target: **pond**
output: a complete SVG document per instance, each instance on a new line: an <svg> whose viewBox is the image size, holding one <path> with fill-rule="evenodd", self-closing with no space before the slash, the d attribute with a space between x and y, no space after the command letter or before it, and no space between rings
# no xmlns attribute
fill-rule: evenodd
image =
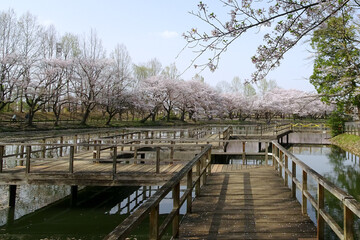
<svg viewBox="0 0 360 240"><path fill-rule="evenodd" d="M0 239L5 240L37 240L41 239L45 240L97 240L102 239L109 233L128 216L138 208L144 201L158 190L160 186L136 187L86 187L79 191L78 196L77 204L72 203L70 197L66 197L70 192L70 186L23 186L21 199L19 199L13 212L7 208L0 209ZM171 192L160 202L160 221L162 221L171 210L173 206ZM148 239L149 223L147 219L133 232L132 236L138 239ZM171 231L168 230L163 239L171 239ZM182 216L186 210L186 203L179 211ZM2 196L5 194L6 189L0 189ZM63 198L50 204L48 203L62 197ZM185 188L181 186L181 192L184 192Z"/></svg>
<svg viewBox="0 0 360 240"><path fill-rule="evenodd" d="M309 166L322 175L327 179L351 195L357 200L360 201L360 157L347 152L336 146L332 145L294 145L288 150ZM325 209L336 221L341 227L343 224L343 208L341 202L325 191ZM317 190L317 185L313 179L309 178L308 181L308 189L312 196L316 198ZM355 216L355 225L354 227L356 235L355 239L360 239L360 220ZM308 210L310 218L316 223L316 212L308 201ZM326 239L338 239L336 235L327 226L326 231ZM297 197L301 202L301 193L297 190ZM296 172L300 172L299 168Z"/></svg>

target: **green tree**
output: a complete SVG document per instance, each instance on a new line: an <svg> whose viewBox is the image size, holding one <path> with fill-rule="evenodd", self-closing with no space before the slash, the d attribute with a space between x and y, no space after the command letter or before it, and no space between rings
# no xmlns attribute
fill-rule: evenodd
<svg viewBox="0 0 360 240"><path fill-rule="evenodd" d="M353 40L357 37L356 27L351 24L351 16L347 13L340 17L332 17L319 29L315 31L311 40L311 46L316 52L314 64L314 71L310 78L310 82L314 85L319 94L321 94L323 101L329 103L336 103L339 109L343 107L346 112L354 105L360 110L359 78L360 74L359 70L360 64L360 52L357 46L357 41Z"/></svg>

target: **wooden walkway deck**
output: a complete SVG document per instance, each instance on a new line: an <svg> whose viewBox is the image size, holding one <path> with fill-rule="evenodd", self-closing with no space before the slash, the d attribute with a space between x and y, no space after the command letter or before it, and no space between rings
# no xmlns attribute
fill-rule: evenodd
<svg viewBox="0 0 360 240"><path fill-rule="evenodd" d="M203 186L201 193L195 200L192 207L192 213L185 216L180 226L180 234L179 239L295 239L309 239L316 237L316 229L314 225L308 217L301 214L301 207L297 200L291 198L291 191L284 185L283 181L276 173L272 167L260 166L222 165L212 165L212 174L208 177L206 185Z"/></svg>
<svg viewBox="0 0 360 240"><path fill-rule="evenodd" d="M134 159L123 159L119 159L116 165L116 174L113 173L113 165L109 150L102 152L102 161L106 160L109 162L98 162L97 159L93 159L93 151L86 151L75 154L72 173L69 172L69 156L52 159L36 159L31 161L30 173L26 174L26 165L3 169L0 175L0 184L52 184L98 186L118 186L161 185L165 183L175 174L182 169L187 161L182 161L178 159L173 159L173 164L169 164L171 159L162 159L159 168L159 173L156 173L156 167L152 160L146 159L137 159L138 164L134 164ZM144 160L146 163L139 163ZM126 163L128 161L131 163Z"/></svg>

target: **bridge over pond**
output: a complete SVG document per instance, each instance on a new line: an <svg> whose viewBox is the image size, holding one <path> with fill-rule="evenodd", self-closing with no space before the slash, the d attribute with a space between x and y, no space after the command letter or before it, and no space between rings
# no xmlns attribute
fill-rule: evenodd
<svg viewBox="0 0 360 240"><path fill-rule="evenodd" d="M346 193L334 186L291 154L278 143L282 137L294 130L291 125L279 127L269 129L265 135L263 127L259 133L249 137L249 132L239 133L236 128L224 128L215 130L208 126L188 130L160 129L145 130L133 129L84 142L64 143L0 143L0 183L9 185L10 194L9 205L14 207L17 184L65 184L72 185L72 192L75 198L78 185L97 185L104 186L127 185L164 185L130 216L104 239L126 239L144 218L150 218L149 239L160 239L168 227L172 226L174 238L187 239L225 239L278 239L323 238L325 224L329 225L341 239L354 239L354 217L360 217L360 204ZM324 191L335 196L344 207L344 224L337 224L326 212L324 205ZM212 164L211 157L232 153L225 153L229 142L239 142L243 147L234 154L241 155L241 163L230 165ZM170 191L173 196L173 209L163 222L159 222L159 203ZM307 206L308 202L318 211L318 220L316 228L307 216ZM318 190L315 196L307 189L308 176L318 182ZM263 156L261 165L250 164L247 158L251 155ZM180 207L186 203L187 213L180 224ZM21 151L6 155L6 149L10 146L16 146ZM260 146L255 152L252 147L247 147L250 142ZM296 201L296 191L301 194L301 205ZM180 185L186 185L186 190L180 194Z"/></svg>

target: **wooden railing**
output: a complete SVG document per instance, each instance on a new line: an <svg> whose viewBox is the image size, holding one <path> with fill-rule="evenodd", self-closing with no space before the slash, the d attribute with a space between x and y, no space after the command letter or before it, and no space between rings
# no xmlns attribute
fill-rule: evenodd
<svg viewBox="0 0 360 240"><path fill-rule="evenodd" d="M89 144L85 143L73 144L50 144L52 145L37 143L39 144L21 143L0 143L0 173L4 173L4 161L18 161L20 166L25 166L25 174L31 174L33 162L56 161L63 161L67 158L69 163L69 167L60 172L74 174L74 162L78 161L113 162L112 171L113 175L117 174L117 163L129 163L136 164L142 162L155 165L155 173L160 173L160 166L163 161L167 160L169 164L173 163L175 150L183 152L184 149L189 150L200 151L200 149L208 145L202 144L195 144L183 146L179 145L175 145L173 141L169 142L169 144L164 143L160 144L152 143L154 144L137 144L139 141L130 141L131 144L111 143L101 143ZM75 158L75 149L80 146L81 147L94 149L93 152L92 157L86 158ZM26 150L18 154L12 154L6 155L5 150L7 146L21 146L19 147ZM62 156L49 158L46 152L58 149L61 150L65 148L68 149L66 156L62 157L64 152L60 151ZM151 152L155 152L154 159L138 159L139 156L150 153ZM118 156L119 153L129 153L133 155L132 158L123 158ZM168 151L168 158L162 160L160 152ZM154 151L141 151L142 148L150 148ZM103 157L104 152L108 153L107 157ZM40 150L31 150L34 148L40 148ZM46 172L46 170L36 170L38 171ZM37 156L33 155L37 153L41 153ZM125 150L126 147L131 147L127 150Z"/></svg>
<svg viewBox="0 0 360 240"><path fill-rule="evenodd" d="M280 176L284 179L284 183L286 186L290 185L292 197L296 198L296 189L299 189L301 193L301 202L303 214L307 214L307 202L309 201L316 210L317 212L317 239L324 239L324 235L325 223L329 226L340 239L346 239L344 240L354 239L354 215L360 218L360 203L352 196L333 184L300 160L276 142L272 142L273 162L274 168L278 171ZM330 214L325 211L325 199L324 195L325 191L329 192L335 198L342 203L344 211L343 218L343 228L336 222ZM317 184L317 198L313 197L308 190L308 178L310 177L315 180ZM297 168L302 169L301 179L298 178ZM291 161L290 168L289 165L289 161Z"/></svg>
<svg viewBox="0 0 360 240"><path fill-rule="evenodd" d="M323 123L295 123L291 124L292 131L309 132L324 132L330 131L330 127L327 124Z"/></svg>
<svg viewBox="0 0 360 240"><path fill-rule="evenodd" d="M197 197L200 193L201 185L205 183L207 174L210 174L211 164L210 166L211 145L207 145L204 149L173 177L164 185L131 215L127 218L108 235L104 239L110 240L117 239L124 239L129 236L134 229L150 214L150 226L149 239L160 239L165 232L165 229L172 223L172 234L173 238L178 238L180 217L180 209L185 202L187 203L187 212L190 213L192 206L192 192L195 187L195 194ZM159 222L159 205L162 199L164 199L170 191L172 191L173 201L173 208L161 225ZM182 196L180 196L180 182L186 175L187 187ZM195 178L193 178L193 168L196 167Z"/></svg>
<svg viewBox="0 0 360 240"><path fill-rule="evenodd" d="M360 126L358 125L347 125L349 126L345 126L345 133L354 135L359 136L360 136Z"/></svg>

